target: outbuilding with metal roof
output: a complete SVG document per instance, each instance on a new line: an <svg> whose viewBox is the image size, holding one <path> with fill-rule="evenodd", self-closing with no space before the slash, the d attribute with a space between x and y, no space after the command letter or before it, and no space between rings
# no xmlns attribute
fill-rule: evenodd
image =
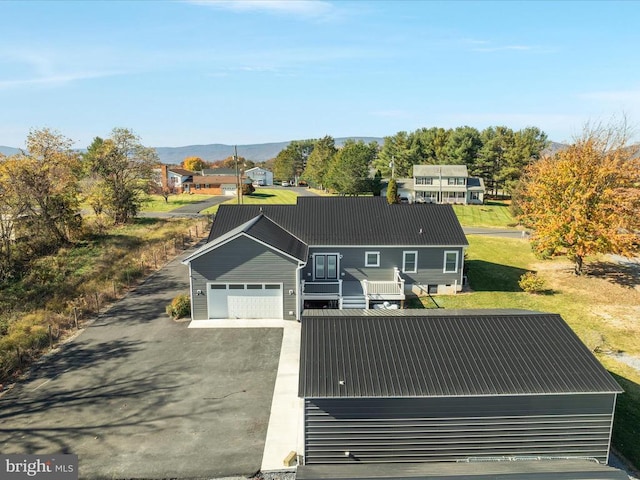
<svg viewBox="0 0 640 480"><path fill-rule="evenodd" d="M559 315L525 311L447 311L411 310L363 315L359 312L342 310L328 313L307 311L302 320L299 394L304 400L304 464L309 465L335 464L452 462L502 458L588 458L605 464L608 458L616 396L623 391Z"/></svg>

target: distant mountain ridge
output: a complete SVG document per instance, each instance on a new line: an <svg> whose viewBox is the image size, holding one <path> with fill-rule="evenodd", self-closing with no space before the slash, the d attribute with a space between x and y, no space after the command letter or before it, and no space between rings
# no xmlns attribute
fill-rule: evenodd
<svg viewBox="0 0 640 480"><path fill-rule="evenodd" d="M6 146L1 146L0 144L0 154L4 155L9 156L20 153L20 149L15 148Z"/></svg>
<svg viewBox="0 0 640 480"><path fill-rule="evenodd" d="M206 161L213 161L225 159L234 154L234 145L218 144L211 144L207 145L194 145L178 147L154 147L162 163L169 164L180 164L186 157L193 156L199 157ZM237 145L237 149L238 155L254 162L262 162L274 158L292 142L290 141L278 142L258 144ZM336 146L340 146L350 139L357 141L361 140L367 143L375 141L382 145L385 139L381 137L342 137L335 139Z"/></svg>

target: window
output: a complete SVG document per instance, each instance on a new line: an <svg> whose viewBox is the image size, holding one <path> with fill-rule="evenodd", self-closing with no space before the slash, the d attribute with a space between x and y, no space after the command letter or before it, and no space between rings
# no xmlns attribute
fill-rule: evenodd
<svg viewBox="0 0 640 480"><path fill-rule="evenodd" d="M433 183L433 178L431 177L416 177L415 180L415 184L418 185L432 185Z"/></svg>
<svg viewBox="0 0 640 480"><path fill-rule="evenodd" d="M457 273L458 269L458 259L459 251L444 251L444 273Z"/></svg>
<svg viewBox="0 0 640 480"><path fill-rule="evenodd" d="M379 267L380 265L380 252L374 252L368 251L366 252L365 253L365 267Z"/></svg>
<svg viewBox="0 0 640 480"><path fill-rule="evenodd" d="M402 273L417 273L417 255L418 255L417 251L403 251L403 262Z"/></svg>
<svg viewBox="0 0 640 480"><path fill-rule="evenodd" d="M479 200L479 192L470 192L470 199L473 200Z"/></svg>
<svg viewBox="0 0 640 480"><path fill-rule="evenodd" d="M338 277L338 254L316 254L314 257L314 278L317 279L336 280Z"/></svg>

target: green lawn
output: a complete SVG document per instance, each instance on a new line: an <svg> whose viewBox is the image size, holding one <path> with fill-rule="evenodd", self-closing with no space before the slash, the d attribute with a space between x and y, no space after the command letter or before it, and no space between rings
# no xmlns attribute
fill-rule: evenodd
<svg viewBox="0 0 640 480"><path fill-rule="evenodd" d="M193 203L211 198L211 195L193 194L179 194L175 195L170 195L167 202L161 195L148 195L142 206L142 211L151 212L169 212L183 206Z"/></svg>
<svg viewBox="0 0 640 480"><path fill-rule="evenodd" d="M591 265L597 265L600 270L608 273L599 276L589 275L578 277L572 274L572 265L565 259L542 261L533 256L528 241L470 235L466 266L471 290L457 295L433 297L440 307L451 309L510 308L559 313L612 374L625 390L625 394L619 396L613 435L614 447L636 465L640 465L640 372L618 361L614 354L620 351L633 356L640 356L640 338L637 318L640 302L639 277L631 281L629 273L598 258L590 259ZM543 295L526 294L518 286L518 277L528 270L535 271L545 280L548 291ZM427 308L435 307L431 300L422 299Z"/></svg>
<svg viewBox="0 0 640 480"><path fill-rule="evenodd" d="M282 189L265 189L257 188L255 192L251 195L243 196L241 199L243 205L259 205L282 204L295 204L298 196L294 191ZM209 214L214 214L217 212L219 205L216 205L205 210L200 213ZM229 198L231 199L221 204L238 204L238 198L234 197Z"/></svg>
<svg viewBox="0 0 640 480"><path fill-rule="evenodd" d="M474 227L515 227L517 222L510 213L508 205L501 202L488 202L483 205L453 205L454 210L460 222L463 226Z"/></svg>

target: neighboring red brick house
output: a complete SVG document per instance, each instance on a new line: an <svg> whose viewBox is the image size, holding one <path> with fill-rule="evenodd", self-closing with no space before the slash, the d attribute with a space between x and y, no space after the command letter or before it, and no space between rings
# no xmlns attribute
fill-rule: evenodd
<svg viewBox="0 0 640 480"><path fill-rule="evenodd" d="M226 169L210 169L200 172L194 172L181 168L162 165L159 167L160 173L160 183L163 188L169 188L172 193L193 193L215 195L236 195L237 185L237 178L234 172L230 168L222 174L214 174L210 172L220 171L221 172ZM247 177L242 175L240 181L244 182Z"/></svg>

